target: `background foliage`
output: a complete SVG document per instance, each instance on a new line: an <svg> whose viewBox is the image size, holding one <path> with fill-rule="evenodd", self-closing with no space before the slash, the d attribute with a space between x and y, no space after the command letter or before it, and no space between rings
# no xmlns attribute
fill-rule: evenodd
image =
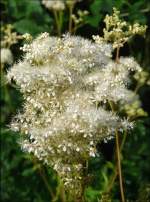
<svg viewBox="0 0 150 202"><path fill-rule="evenodd" d="M21 106L22 102L22 96L14 87L7 84L4 79L4 75L9 67L5 67L5 72L1 72L1 84L0 88L1 92L1 137L1 196L2 202L44 202L51 201L51 196L50 192L56 193L58 180L55 173L50 169L45 168L40 162L35 162L34 158L22 152L17 143L17 136L19 135L8 130L8 125L11 119ZM150 201L150 151L149 147L150 139L150 118L146 117L137 121L136 125L132 133L128 135L123 151L123 157L122 164L126 198L130 201L146 202ZM86 18L86 24L77 31L77 34L89 38L94 34L101 34L104 26L103 19L106 13L111 13L114 6L120 10L123 17L130 22L138 22L144 24L150 25L150 2L147 0L134 0L130 1L126 0L83 0L75 5L75 13L78 9L87 10L91 13ZM9 23L13 25L15 29L18 33L23 34L27 32L34 36L42 32L48 32L52 35L56 34L53 14L46 10L39 0L1 0L1 25ZM114 141L112 140L106 144L101 142L98 146L101 156L91 160L89 167L89 173L93 174L93 179L86 192L87 201L92 202L98 201L98 198L104 198L103 192L109 184L108 178L114 169L113 159ZM145 39L136 37L127 45L121 49L121 55L133 55L146 71L150 71L150 29L148 28ZM150 106L149 102L150 92L150 88L145 85L139 91L144 110L150 114ZM113 202L120 202L120 195L118 185L118 179L116 182L110 195ZM19 47L22 42L11 47L16 61L21 54ZM69 15L65 12L63 24L63 33L66 29ZM49 185L44 185L45 177L46 177ZM60 193L57 201L63 201ZM109 199L104 200L109 202Z"/></svg>

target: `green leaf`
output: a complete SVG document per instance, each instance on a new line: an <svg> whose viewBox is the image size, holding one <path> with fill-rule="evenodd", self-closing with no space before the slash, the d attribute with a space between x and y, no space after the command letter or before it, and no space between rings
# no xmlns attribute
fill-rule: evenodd
<svg viewBox="0 0 150 202"><path fill-rule="evenodd" d="M100 191L99 190L95 190L91 187L88 187L86 190L86 197L88 202L96 202L100 195Z"/></svg>
<svg viewBox="0 0 150 202"><path fill-rule="evenodd" d="M145 24L146 22L146 17L142 10L144 9L148 9L149 8L150 10L150 5L144 1L138 1L134 3L135 4L130 5L129 10L129 19L131 22L135 22L136 21L140 23Z"/></svg>
<svg viewBox="0 0 150 202"><path fill-rule="evenodd" d="M21 33L22 34L26 33L26 32L31 34L34 35L37 33L38 33L42 31L38 25L33 21L26 19L22 19L24 20L21 20L13 24L13 25L17 31Z"/></svg>
<svg viewBox="0 0 150 202"><path fill-rule="evenodd" d="M29 33L34 36L42 32L47 32L45 31L49 32L50 30L50 28L48 26L44 25L43 26L38 24L34 21L30 19L24 19L22 20L21 20L13 24L13 25L18 32L22 34L27 33Z"/></svg>
<svg viewBox="0 0 150 202"><path fill-rule="evenodd" d="M23 34L27 32L34 36L35 35L39 33L47 31L48 33L51 29L52 19L45 11L42 7L40 3L40 1L34 1L36 0L31 1L25 0L12 0L14 1L8 0L8 11L10 15L14 20L13 19L14 24L13 24L17 31Z"/></svg>
<svg viewBox="0 0 150 202"><path fill-rule="evenodd" d="M100 12L101 8L102 1L100 0L98 1L96 0L91 4L90 9L92 15L91 16L87 16L86 18L86 22L92 26L95 27L97 27L99 23L102 18L102 16Z"/></svg>

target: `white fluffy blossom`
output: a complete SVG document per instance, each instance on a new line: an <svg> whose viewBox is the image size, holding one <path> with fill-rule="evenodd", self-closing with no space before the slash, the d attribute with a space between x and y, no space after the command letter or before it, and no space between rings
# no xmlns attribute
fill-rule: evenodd
<svg viewBox="0 0 150 202"><path fill-rule="evenodd" d="M3 64L12 64L13 62L13 56L11 50L7 48L3 48L0 50L0 54L1 58L0 56L0 62Z"/></svg>
<svg viewBox="0 0 150 202"><path fill-rule="evenodd" d="M11 123L11 128L16 131L21 131L24 137L20 142L23 149L28 152L33 154L41 160L55 169L61 177L66 187L77 192L80 191L82 172L85 160L89 158L97 156L96 146L99 141L108 139L112 137L117 127L120 131L133 126L126 120L122 119L114 113L108 110L108 105L107 101L111 100L116 103L120 101L127 102L132 98L132 92L127 89L128 78L129 70L135 71L137 67L136 63L130 58L121 58L118 64L114 63L111 58L111 45L103 43L102 45L83 38L68 35L64 35L63 38L50 37L46 32L39 36L30 44L25 44L22 50L26 53L23 60L13 66L7 76L9 80L14 79L24 96L24 101L23 112L18 114Z"/></svg>
<svg viewBox="0 0 150 202"><path fill-rule="evenodd" d="M66 9L65 8L65 4L63 0L42 0L42 4L47 8L51 10L51 9L54 10L58 11Z"/></svg>

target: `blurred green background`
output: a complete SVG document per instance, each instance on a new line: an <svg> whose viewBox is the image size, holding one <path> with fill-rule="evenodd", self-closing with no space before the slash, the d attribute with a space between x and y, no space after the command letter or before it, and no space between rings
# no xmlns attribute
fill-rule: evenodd
<svg viewBox="0 0 150 202"><path fill-rule="evenodd" d="M52 170L45 167L39 162L35 162L33 158L27 154L23 153L17 142L19 134L9 131L8 126L11 119L21 107L23 101L20 92L10 85L6 84L4 76L9 66L6 66L3 73L1 71L1 84L0 88L1 95L0 99L1 105L1 178L1 202L50 202L52 198L50 192L56 193L58 180L56 175ZM133 131L128 136L123 151L123 157L122 164L125 189L125 194L128 201L150 202L150 118L146 117L138 119ZM74 11L76 13L77 9L88 10L89 14L86 18L86 22L82 27L78 29L76 34L89 38L96 34L102 35L104 25L103 20L106 13L112 13L112 6L118 8L121 12L121 16L131 23L136 22L150 26L150 0L145 0L82 0L76 4ZM53 14L46 9L42 4L40 0L1 0L0 6L1 10L1 26L7 24L12 24L15 31L19 34L23 34L27 32L34 36L42 32L48 32L52 35L56 34L55 24ZM100 152L100 157L90 160L89 173L93 174L94 179L86 190L87 202L97 202L102 192L108 184L108 178L113 168L113 163L114 140L107 143L101 143L97 146ZM136 59L146 71L150 72L150 28L148 27L145 38L136 36L127 44L121 50L121 55L127 56L130 55L134 56ZM144 85L139 91L143 109L150 114L150 87ZM121 202L120 197L118 181L117 179L111 194L112 202ZM19 48L22 44L22 40L17 44L10 46L16 62L22 53ZM63 29L62 33L66 33L68 18L68 14L65 10L64 15ZM61 196L55 202L62 201ZM45 178L48 183L45 183Z"/></svg>

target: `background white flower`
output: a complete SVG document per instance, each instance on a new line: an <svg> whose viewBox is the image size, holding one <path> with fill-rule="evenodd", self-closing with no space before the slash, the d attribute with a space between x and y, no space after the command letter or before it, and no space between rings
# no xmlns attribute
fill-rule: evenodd
<svg viewBox="0 0 150 202"><path fill-rule="evenodd" d="M8 48L1 48L0 53L0 57L1 55L0 60L1 64L12 64L13 62L13 56L11 50Z"/></svg>

